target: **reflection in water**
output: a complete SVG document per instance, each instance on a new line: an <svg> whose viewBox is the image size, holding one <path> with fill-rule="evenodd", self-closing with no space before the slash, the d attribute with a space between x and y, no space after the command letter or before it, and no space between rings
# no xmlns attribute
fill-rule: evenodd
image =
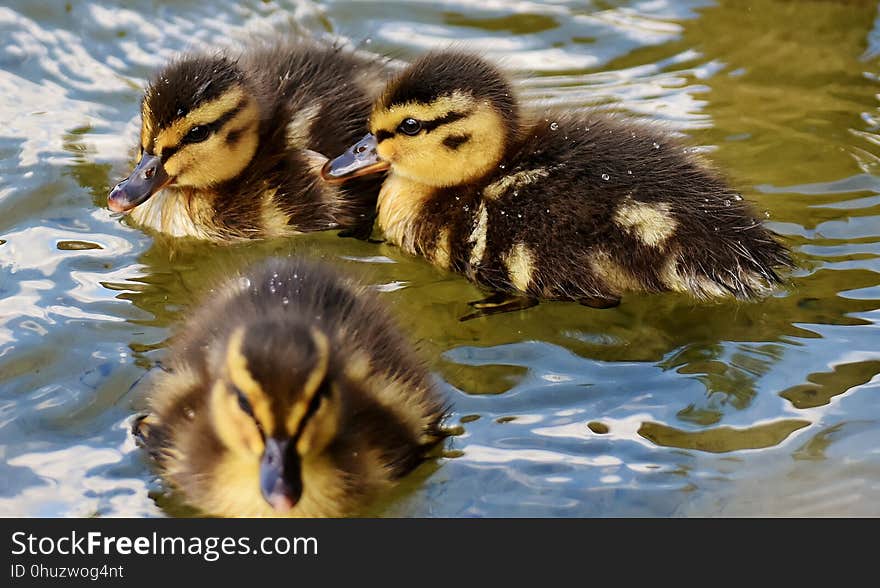
<svg viewBox="0 0 880 588"><path fill-rule="evenodd" d="M833 371L810 374L806 379L811 383L795 385L780 392L780 396L790 401L794 407L801 409L826 405L830 403L834 397L844 393L855 387L869 382L880 373L880 361L876 360L842 364L834 366Z"/></svg>
<svg viewBox="0 0 880 588"><path fill-rule="evenodd" d="M82 1L45 6L13 1L0 9L0 115L0 471L0 513L30 515L189 515L155 480L124 431L143 398L134 382L161 359L173 325L221 277L265 256L299 254L324 259L372 284L409 332L456 403L452 425L461 428L440 459L421 470L375 512L399 516L602 516L880 514L877 387L880 370L876 328L880 295L880 208L877 3L783 0L646 2L392 3L282 1L159 4L141 0L121 7ZM387 246L320 234L222 248L150 235L130 227L103 208L107 191L127 169L137 131L140 88L155 66L186 48L239 42L274 32L331 33L365 49L407 59L426 48L455 42L484 51L525 76L519 88L531 102L574 108L602 108L660 121L673 132L686 134L793 246L800 266L788 287L761 303L701 304L677 295L628 297L617 309L597 310L566 303L542 304L532 310L460 323L468 302L482 296L470 283Z"/></svg>
<svg viewBox="0 0 880 588"><path fill-rule="evenodd" d="M776 446L794 432L808 426L810 422L802 420L784 420L779 422L757 425L744 429L736 429L729 427L710 428L698 431L685 431L654 422L644 422L638 432L642 436L661 446L720 453L724 453L746 449L757 449Z"/></svg>

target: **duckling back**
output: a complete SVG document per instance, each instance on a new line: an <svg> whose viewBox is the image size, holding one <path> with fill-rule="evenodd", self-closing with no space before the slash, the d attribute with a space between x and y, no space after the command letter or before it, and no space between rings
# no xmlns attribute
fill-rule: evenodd
<svg viewBox="0 0 880 588"><path fill-rule="evenodd" d="M549 113L548 118L526 129L523 139L508 150L501 166L479 185L475 227L486 217L479 234L468 233L456 258L467 262L463 269L493 288L508 290L512 287L538 297L567 299L618 298L625 292L681 291L703 299L732 295L743 299L763 295L781 280L775 268L790 266L788 251L760 221L750 205L717 174L684 145L647 125L601 115L584 116Z"/></svg>
<svg viewBox="0 0 880 588"><path fill-rule="evenodd" d="M189 503L207 513L225 516L340 516L357 513L425 459L428 451L443 437L439 426L447 408L426 370L379 303L361 287L324 266L300 260L273 260L227 281L183 326L170 349L172 371L161 375L149 394L151 413L135 425L135 435L142 439L165 481Z"/></svg>

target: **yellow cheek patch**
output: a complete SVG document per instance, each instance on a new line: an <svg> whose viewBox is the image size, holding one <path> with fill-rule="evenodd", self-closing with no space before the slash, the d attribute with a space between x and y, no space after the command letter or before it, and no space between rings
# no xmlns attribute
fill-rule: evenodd
<svg viewBox="0 0 880 588"><path fill-rule="evenodd" d="M460 185L484 175L500 162L505 147L506 127L499 114L486 102L473 106L464 118L443 125L429 132L423 132L413 136L398 134L381 142L377 150L381 158L391 163L392 173L429 186L440 187ZM450 135L467 135L472 138L455 149L451 149L442 142ZM440 117L447 114L449 110L437 109Z"/></svg>
<svg viewBox="0 0 880 588"><path fill-rule="evenodd" d="M671 214L669 204L665 203L639 203L629 200L618 208L614 216L615 223L625 230L632 233L645 244L654 247L661 247L676 231L678 224Z"/></svg>
<svg viewBox="0 0 880 588"><path fill-rule="evenodd" d="M200 497L199 508L211 514L236 517L277 516L277 514L264 499L260 490L260 460L234 454L221 454L214 465L211 474L210 484L205 484L206 494Z"/></svg>
<svg viewBox="0 0 880 588"><path fill-rule="evenodd" d="M508 275L511 282L514 287L521 291L527 291L533 279L534 269L534 261L533 254L524 243L518 243L512 247L505 260L505 265L508 271Z"/></svg>
<svg viewBox="0 0 880 588"><path fill-rule="evenodd" d="M261 455L264 448L261 434L254 420L239 407L236 395L229 390L222 381L217 381L211 392L211 413L215 431L220 439L229 450L239 455Z"/></svg>
<svg viewBox="0 0 880 588"><path fill-rule="evenodd" d="M312 399L319 389L321 384L326 376L329 363L329 342L325 334L313 328L311 332L317 355L314 368L304 383L300 399L291 411L285 423L287 434L292 437L296 435L302 427L302 423Z"/></svg>
<svg viewBox="0 0 880 588"><path fill-rule="evenodd" d="M247 360L242 351L244 335L244 328L238 328L231 337L227 348L226 363L227 375L232 383L244 394L251 406L255 417L267 435L271 435L275 429L274 419L271 410L271 403L260 385L252 376L247 366ZM229 394L233 399L238 404L233 394Z"/></svg>
<svg viewBox="0 0 880 588"><path fill-rule="evenodd" d="M206 188L236 177L251 161L257 149L259 141L258 131L259 111L256 103L250 103L208 139L200 143L185 144L164 163L166 172L175 179L177 185L199 188ZM237 140L229 142L230 132L239 134Z"/></svg>
<svg viewBox="0 0 880 588"><path fill-rule="evenodd" d="M393 137L392 139L388 139L379 144L377 148L377 152L380 158L386 161L394 162L397 151Z"/></svg>

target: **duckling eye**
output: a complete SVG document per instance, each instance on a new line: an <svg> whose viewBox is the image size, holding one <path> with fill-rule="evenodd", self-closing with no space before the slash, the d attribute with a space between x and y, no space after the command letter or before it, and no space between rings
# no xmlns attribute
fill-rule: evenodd
<svg viewBox="0 0 880 588"><path fill-rule="evenodd" d="M414 118L408 118L402 121L398 127L398 131L411 136L418 134L422 129L422 123Z"/></svg>
<svg viewBox="0 0 880 588"><path fill-rule="evenodd" d="M241 410L248 415L253 418L254 416L253 409L250 403L242 391L237 388L234 389L237 398L238 404Z"/></svg>
<svg viewBox="0 0 880 588"><path fill-rule="evenodd" d="M201 125L191 128L190 130L184 138L184 141L188 143L197 143L206 140L210 134L210 128L205 125Z"/></svg>

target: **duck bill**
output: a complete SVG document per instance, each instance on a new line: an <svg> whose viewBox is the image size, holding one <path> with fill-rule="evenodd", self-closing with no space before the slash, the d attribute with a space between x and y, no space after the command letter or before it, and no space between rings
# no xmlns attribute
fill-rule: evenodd
<svg viewBox="0 0 880 588"><path fill-rule="evenodd" d="M373 134L367 134L359 141L353 145L342 154L324 165L321 171L321 175L324 180L331 183L340 183L356 177L377 173L387 170L390 164L379 157L377 150L377 143Z"/></svg>
<svg viewBox="0 0 880 588"><path fill-rule="evenodd" d="M287 512L296 505L302 495L302 488L299 459L288 455L289 440L284 441L273 438L268 438L265 443L265 447L260 466L260 485L262 494L267 503L275 510L281 513Z"/></svg>
<svg viewBox="0 0 880 588"><path fill-rule="evenodd" d="M163 166L161 160L158 156L145 153L129 177L115 186L108 197L108 208L114 212L127 212L146 201L154 194L166 186L171 180Z"/></svg>

